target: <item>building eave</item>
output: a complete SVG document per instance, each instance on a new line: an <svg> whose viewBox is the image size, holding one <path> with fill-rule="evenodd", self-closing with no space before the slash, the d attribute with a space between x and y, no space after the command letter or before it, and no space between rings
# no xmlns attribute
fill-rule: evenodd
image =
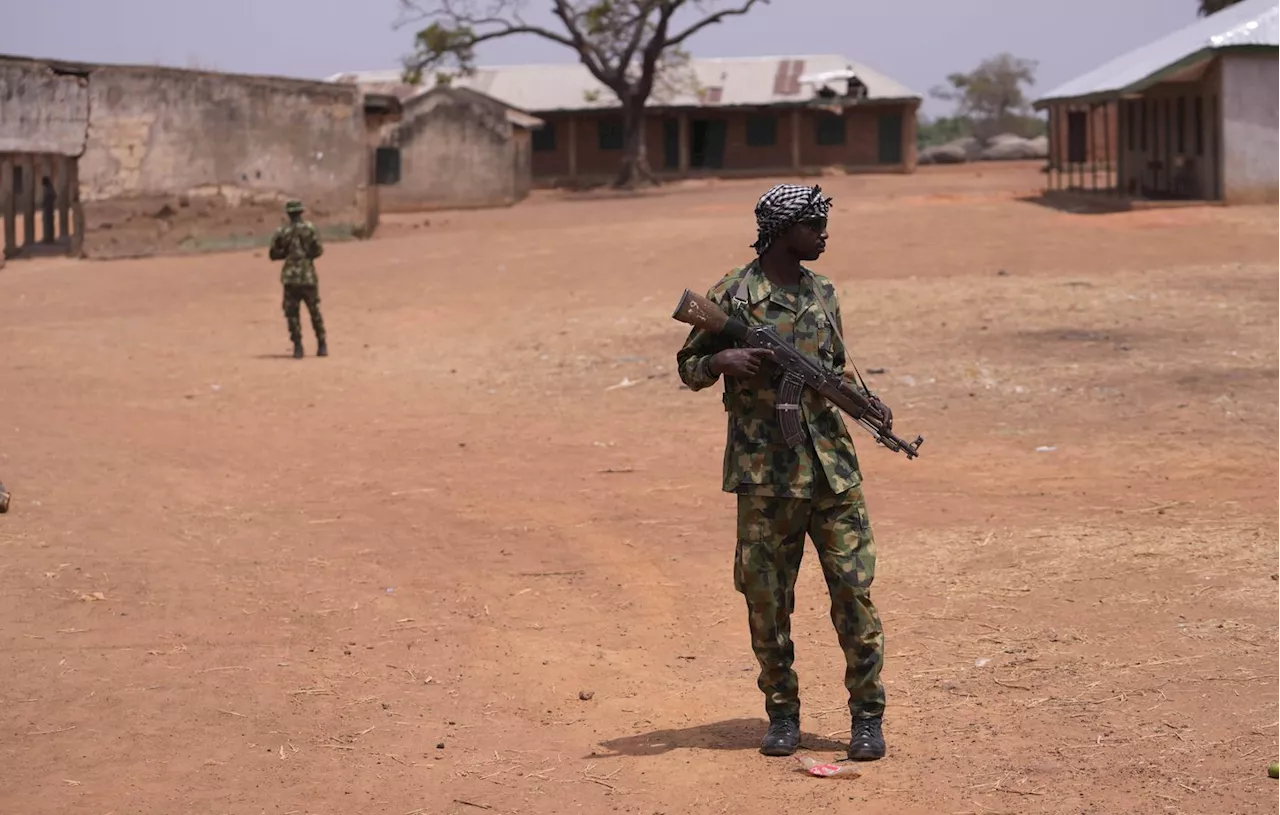
<svg viewBox="0 0 1280 815"><path fill-rule="evenodd" d="M898 105L919 105L923 99L918 96L888 97L851 101L837 98L828 102L818 99L810 99L762 104L649 105L644 109L647 114L694 112L709 114L717 110L729 112L760 110L820 109L836 106L851 110L861 107L882 107ZM559 108L533 111L534 115L616 114L622 109L619 104L572 108Z"/></svg>
<svg viewBox="0 0 1280 815"><path fill-rule="evenodd" d="M1280 44L1280 2L1276 0L1240 0L1215 13L1201 17L1115 57L1056 87L1032 103L1038 110L1053 104L1095 102L1137 92L1163 81L1179 81L1178 72L1217 53L1248 47L1275 50Z"/></svg>

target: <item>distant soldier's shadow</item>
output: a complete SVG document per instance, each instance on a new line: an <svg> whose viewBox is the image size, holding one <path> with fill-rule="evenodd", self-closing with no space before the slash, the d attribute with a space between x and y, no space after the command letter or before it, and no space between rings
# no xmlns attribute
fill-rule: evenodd
<svg viewBox="0 0 1280 815"><path fill-rule="evenodd" d="M766 720L742 718L693 726L688 728L659 730L599 742L600 746L611 752L596 751L591 757L597 758L621 755L637 757L658 755L679 749L746 750L758 750L767 727ZM849 745L802 731L801 749L846 752Z"/></svg>

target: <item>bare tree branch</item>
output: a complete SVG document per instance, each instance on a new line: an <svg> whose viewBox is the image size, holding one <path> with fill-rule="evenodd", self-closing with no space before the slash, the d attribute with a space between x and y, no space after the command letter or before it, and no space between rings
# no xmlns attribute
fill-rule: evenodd
<svg viewBox="0 0 1280 815"><path fill-rule="evenodd" d="M619 56L619 63L626 66L631 64L645 32L647 19L654 9L663 4L661 0L641 0L637 5L637 15L633 22L626 23L633 27L632 35Z"/></svg>
<svg viewBox="0 0 1280 815"><path fill-rule="evenodd" d="M647 99L652 91L658 61L666 50L675 46L667 38L670 21L678 8L683 4L684 0L670 0L661 4L661 11L652 37L644 50L641 74L638 91L643 99Z"/></svg>
<svg viewBox="0 0 1280 815"><path fill-rule="evenodd" d="M531 0L399 0L400 13L393 28L414 24L421 26L414 36L414 53L404 60L406 81L418 82L425 69L453 60L465 71L472 69L477 45L513 36L530 35L571 48L592 77L614 93L620 104L625 133L623 164L618 183L654 180L645 155L644 132L644 110L658 80L688 59L680 45L709 25L744 14L770 0L654 0L542 0L559 24L550 28L528 22L521 15ZM672 36L671 31L676 15L696 9L692 24Z"/></svg>
<svg viewBox="0 0 1280 815"><path fill-rule="evenodd" d="M579 53L582 63L599 81L616 91L615 85L621 81L624 65L615 73L607 69L603 55L587 41L575 17L576 12L566 0L554 0L553 12L563 23L572 38L570 46Z"/></svg>
<svg viewBox="0 0 1280 815"><path fill-rule="evenodd" d="M737 8L727 9L713 13L665 41L665 47L677 46L707 26L718 23L731 16L741 16L749 12L752 7L759 3L767 4L770 0L748 0Z"/></svg>

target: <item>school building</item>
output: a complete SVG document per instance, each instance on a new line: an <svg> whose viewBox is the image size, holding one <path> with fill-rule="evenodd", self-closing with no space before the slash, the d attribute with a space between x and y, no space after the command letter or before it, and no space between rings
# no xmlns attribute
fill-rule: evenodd
<svg viewBox="0 0 1280 815"><path fill-rule="evenodd" d="M869 67L836 55L723 59L697 59L662 76L649 101L645 127L646 149L651 166L661 178L780 174L803 176L834 166L852 172L913 172L916 166L916 113L922 97ZM452 75L450 85L474 90L536 117L543 124L532 132L532 173L536 186L574 186L610 181L618 169L624 141L617 98L579 63L481 67L469 75ZM399 71L348 72L330 77L331 81L353 83L382 92L395 92Z"/></svg>
<svg viewBox="0 0 1280 815"><path fill-rule="evenodd" d="M1047 184L1051 191L1097 192L1123 199L1222 201L1228 203L1271 202L1277 201L1278 156L1278 46L1280 42L1280 4L1275 0L1245 0L1119 57L1037 99L1034 106L1049 113L1050 158Z"/></svg>

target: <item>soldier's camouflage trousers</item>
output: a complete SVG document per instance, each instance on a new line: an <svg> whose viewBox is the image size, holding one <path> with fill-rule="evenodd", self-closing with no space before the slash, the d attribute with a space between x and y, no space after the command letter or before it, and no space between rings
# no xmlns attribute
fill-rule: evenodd
<svg viewBox="0 0 1280 815"><path fill-rule="evenodd" d="M295 343L301 341L300 303L306 304L314 331L318 341L324 341L326 336L323 318L319 309L320 299L317 285L304 285L284 284L283 308L287 323L290 340Z"/></svg>
<svg viewBox="0 0 1280 815"><path fill-rule="evenodd" d="M799 713L798 677L792 668L795 649L790 634L790 618L795 606L795 586L807 534L815 545L831 600L830 616L846 659L845 685L848 691L850 710L854 717L882 716L886 695L880 678L884 645L882 627L870 595L875 563L875 546L860 486L835 496L819 476L813 500L738 495L738 537L734 572L735 588L746 596L752 647L761 668L758 680L769 716Z"/></svg>

